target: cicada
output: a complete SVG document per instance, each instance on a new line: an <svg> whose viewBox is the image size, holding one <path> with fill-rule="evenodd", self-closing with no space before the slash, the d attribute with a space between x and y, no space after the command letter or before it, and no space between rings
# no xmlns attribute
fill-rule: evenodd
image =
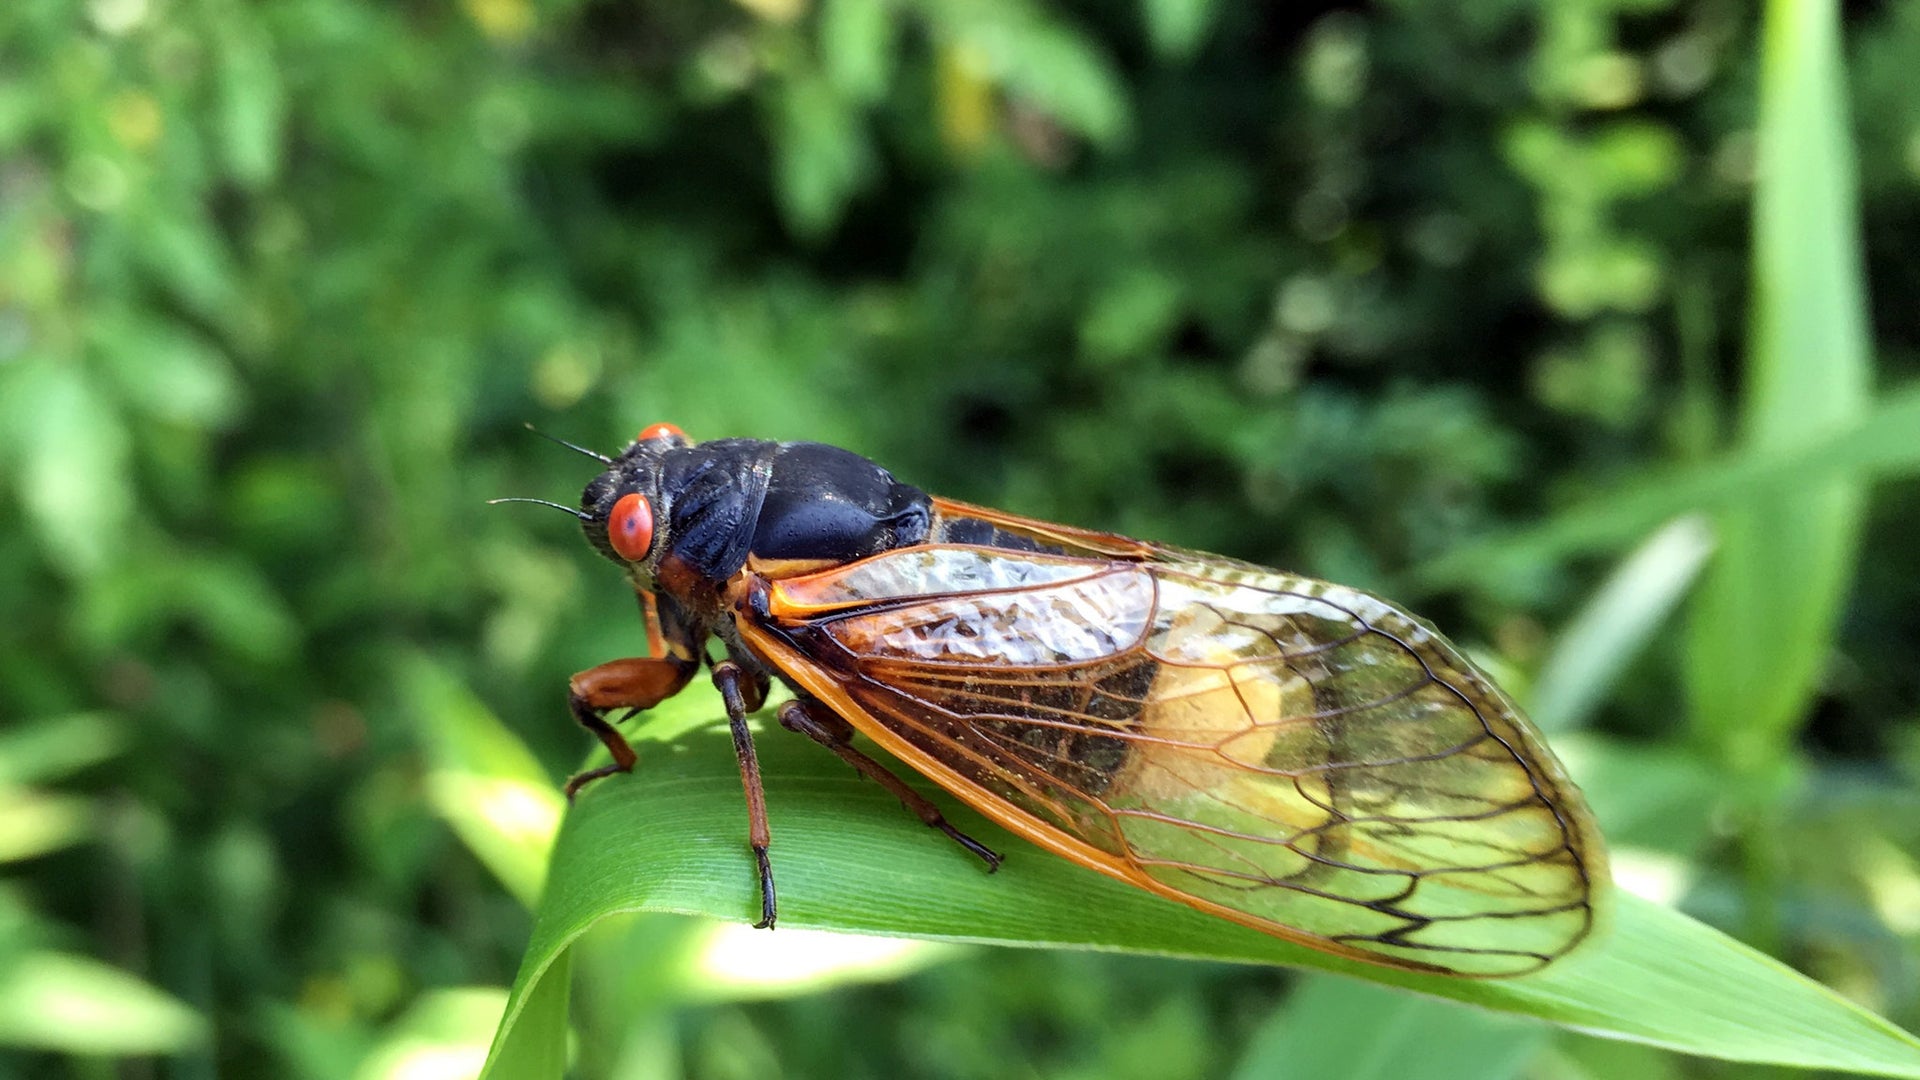
<svg viewBox="0 0 1920 1080"><path fill-rule="evenodd" d="M1609 880L1603 844L1579 790L1513 702L1439 633L1398 607L1356 589L1198 552L1034 520L928 495L860 455L824 444L733 439L694 443L673 425L654 424L615 458L574 447L604 463L574 509L592 546L625 570L645 617L650 654L594 666L570 680L571 714L610 750L612 763L574 776L566 791L633 767L636 755L609 717L650 708L682 690L705 665L725 702L746 793L763 928L777 915L764 797L748 722L777 678L794 692L776 716L888 789L915 815L995 868L1002 856L951 825L933 803L854 743L860 735L1016 836L1110 877L1288 940L1353 959L1456 976L1524 975L1556 960L1592 934Z"/></svg>

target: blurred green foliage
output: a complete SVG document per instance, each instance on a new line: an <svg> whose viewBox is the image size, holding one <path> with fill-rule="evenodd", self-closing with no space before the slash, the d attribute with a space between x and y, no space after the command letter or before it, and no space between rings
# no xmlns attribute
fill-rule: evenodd
<svg viewBox="0 0 1920 1080"><path fill-rule="evenodd" d="M1295 568L1408 600L1525 692L1572 621L1646 534L1635 507L1691 505L1690 466L1721 469L1716 535L1743 546L1682 601L1694 571L1667 563L1638 642L1580 690L1575 760L1634 873L1911 1030L1920 1022L1920 500L1904 430L1919 367L1920 5L1850 4L1831 103L1799 120L1859 183L1859 259L1845 227L1782 248L1827 280L1863 266L1865 306L1853 355L1769 347L1754 288L1761 59L1760 13L1726 0L1230 5L1208 0L746 0L675 4L574 0L9 0L0 6L0 611L0 1075L349 1078L473 1074L528 933L529 847L487 843L459 794L502 774L567 773L584 747L559 698L566 674L639 646L632 601L556 515L481 505L497 494L569 498L586 473L519 422L608 448L659 418L695 433L837 441L942 494ZM574 1009L579 1076L1204 1076L1258 1069L1312 1021L1339 1046L1449 1026L1421 1010L1360 1014L1280 971L1089 955L975 951L924 956L835 991L655 977L703 941L703 928L650 918L607 933ZM1563 1034L1477 1030L1507 1076L1739 1076L1741 1071ZM1785 572L1760 513L1837 497L1844 521ZM1793 472L1801 446L1847 437L1848 417L1880 421L1872 471ZM507 731L461 760L432 755L446 724L493 714ZM1497 542L1565 521L1580 543ZM1743 710L1757 678L1787 689Z"/></svg>

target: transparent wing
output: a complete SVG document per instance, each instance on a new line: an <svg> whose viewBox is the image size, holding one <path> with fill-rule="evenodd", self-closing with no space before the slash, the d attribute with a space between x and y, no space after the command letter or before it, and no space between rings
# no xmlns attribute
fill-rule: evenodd
<svg viewBox="0 0 1920 1080"><path fill-rule="evenodd" d="M1183 552L1162 551L1157 562L1058 557L952 545L895 551L815 575L768 583L767 618L748 628L753 642L868 735L1003 824L1109 874L1279 935L1374 961L1468 975L1518 975L1550 963L1591 933L1606 875L1604 851L1579 793L1515 707L1444 639L1395 607L1357 590Z"/></svg>

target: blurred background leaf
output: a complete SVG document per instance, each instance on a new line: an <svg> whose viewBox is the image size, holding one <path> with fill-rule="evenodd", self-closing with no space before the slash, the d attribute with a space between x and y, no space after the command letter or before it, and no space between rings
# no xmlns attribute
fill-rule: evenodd
<svg viewBox="0 0 1920 1080"><path fill-rule="evenodd" d="M1386 1080L1417 1075L1425 1080L1505 1080L1518 1075L1546 1041L1546 1027L1332 978L1315 978L1307 981L1254 1037L1232 1075L1238 1080L1286 1076L1340 1076L1355 1080Z"/></svg>
<svg viewBox="0 0 1920 1080"><path fill-rule="evenodd" d="M112 967L81 957L42 950L7 957L0 965L0 1046L20 1046L93 1055L132 1055L176 1052L203 1043L206 1033L202 1019L173 998Z"/></svg>
<svg viewBox="0 0 1920 1080"><path fill-rule="evenodd" d="M1739 438L1743 444L1760 449L1795 449L1856 421L1869 407L1872 384L1848 110L1835 4L1822 0L1769 2L1763 24L1756 148L1752 298ZM1799 769L1790 746L1793 731L1805 722L1830 660L1834 630L1851 588L1866 504L1858 473L1845 471L1817 483L1751 500L1718 515L1719 551L1694 603L1686 669L1688 700L1697 732L1728 776L1735 813L1748 819L1741 830L1750 897L1749 934L1768 947L1780 938L1778 880L1784 859L1774 839L1786 810L1773 789L1794 783Z"/></svg>

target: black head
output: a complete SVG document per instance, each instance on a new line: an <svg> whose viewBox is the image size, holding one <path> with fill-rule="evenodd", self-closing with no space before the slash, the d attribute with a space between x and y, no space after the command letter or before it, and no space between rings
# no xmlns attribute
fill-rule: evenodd
<svg viewBox="0 0 1920 1080"><path fill-rule="evenodd" d="M667 545L668 499L663 483L663 460L666 454L692 445L687 436L672 424L659 423L648 427L616 457L607 461L607 468L587 484L581 495L579 515L587 541L604 556L622 566L643 586L650 582Z"/></svg>

